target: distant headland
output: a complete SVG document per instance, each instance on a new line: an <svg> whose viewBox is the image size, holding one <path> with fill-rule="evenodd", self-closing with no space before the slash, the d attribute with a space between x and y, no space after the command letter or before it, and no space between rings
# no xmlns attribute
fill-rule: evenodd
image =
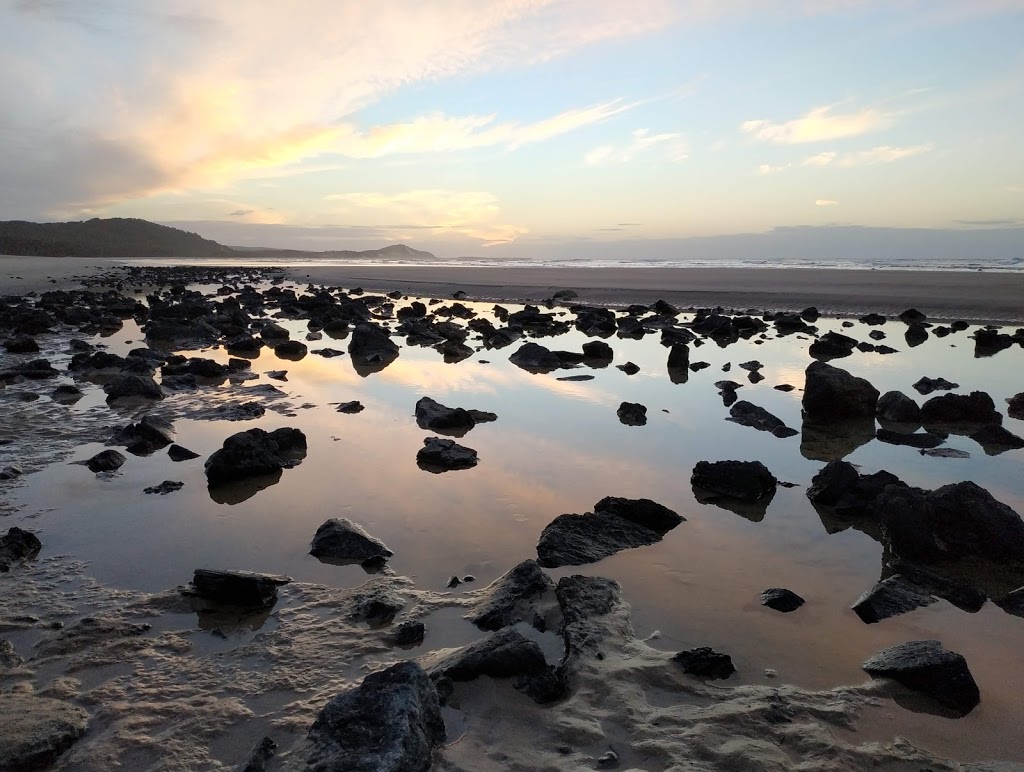
<svg viewBox="0 0 1024 772"><path fill-rule="evenodd" d="M202 237L195 233L137 218L96 218L84 221L44 223L21 221L0 221L0 254L9 255L63 257L213 257L293 256L347 258L437 259L432 253L397 244L377 249L360 251L343 250L310 251L261 247L230 247Z"/></svg>

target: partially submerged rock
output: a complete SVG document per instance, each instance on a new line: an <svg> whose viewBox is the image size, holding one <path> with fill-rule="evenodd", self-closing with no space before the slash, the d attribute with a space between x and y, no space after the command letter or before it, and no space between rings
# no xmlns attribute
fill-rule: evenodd
<svg viewBox="0 0 1024 772"><path fill-rule="evenodd" d="M272 606L276 603L278 587L291 582L290 577L242 571L196 569L190 587L185 591L189 594L212 603L233 606L259 608Z"/></svg>
<svg viewBox="0 0 1024 772"><path fill-rule="evenodd" d="M899 391L889 391L880 397L876 406L876 414L879 420L891 423L920 425L921 420L921 409L913 399Z"/></svg>
<svg viewBox="0 0 1024 772"><path fill-rule="evenodd" d="M200 454L194 452L177 444L172 444L168 449L168 455L173 462L179 462L198 458Z"/></svg>
<svg viewBox="0 0 1024 772"><path fill-rule="evenodd" d="M794 611L801 607L806 602L803 598L791 590L784 588L771 588L763 591L760 596L760 600L761 604L771 609L785 613L789 613Z"/></svg>
<svg viewBox="0 0 1024 772"><path fill-rule="evenodd" d="M628 426L642 426L647 424L647 407L638 403L622 402L617 410L617 415L621 423Z"/></svg>
<svg viewBox="0 0 1024 772"><path fill-rule="evenodd" d="M165 399L162 389L150 376L138 375L121 375L104 385L104 390L107 395L106 402L111 403L124 399L159 400Z"/></svg>
<svg viewBox="0 0 1024 772"><path fill-rule="evenodd" d="M545 347L529 340L509 356L509 362L523 369L533 372L549 372L564 366L562 360L555 354Z"/></svg>
<svg viewBox="0 0 1024 772"><path fill-rule="evenodd" d="M306 451L306 437L299 429L283 428L269 432L255 428L225 438L222 448L211 455L204 465L209 485L218 485L257 476L272 474L293 466Z"/></svg>
<svg viewBox="0 0 1024 772"><path fill-rule="evenodd" d="M431 768L433 752L445 742L446 734L437 691L432 681L417 663L406 661L369 675L357 686L349 689L330 700L320 712L308 734L309 751L305 754L309 772L333 772L340 769L349 772L426 772Z"/></svg>
<svg viewBox="0 0 1024 772"><path fill-rule="evenodd" d="M672 661L678 663L686 674L714 680L729 678L736 670L729 655L717 652L708 647L701 647L693 649L682 651L673 656Z"/></svg>
<svg viewBox="0 0 1024 772"><path fill-rule="evenodd" d="M360 563L375 557L389 558L394 554L384 543L369 534L359 525L345 518L332 518L321 525L317 530L311 542L310 554L320 559L333 563Z"/></svg>
<svg viewBox="0 0 1024 772"><path fill-rule="evenodd" d="M446 677L458 682L472 680L483 675L499 678L536 674L544 671L547 665L543 652L537 643L530 640L513 627L504 627L481 640L457 650L442 659L431 668L431 676L434 680Z"/></svg>
<svg viewBox="0 0 1024 772"><path fill-rule="evenodd" d="M777 480L761 462L727 460L714 462L701 461L696 464L691 475L691 484L695 496L700 503L712 503L753 520L761 520L776 491Z"/></svg>
<svg viewBox="0 0 1024 772"><path fill-rule="evenodd" d="M934 597L901 575L894 575L878 583L859 597L852 607L853 611L866 623L870 624L930 605L936 601Z"/></svg>
<svg viewBox="0 0 1024 772"><path fill-rule="evenodd" d="M111 449L107 449L95 455L82 463L91 471L95 473L110 472L114 471L121 467L126 461L126 457L118 451Z"/></svg>
<svg viewBox="0 0 1024 772"><path fill-rule="evenodd" d="M807 367L802 405L805 415L811 419L838 419L843 420L864 417L874 417L879 393L867 380L852 375L848 372L816 360Z"/></svg>
<svg viewBox="0 0 1024 772"><path fill-rule="evenodd" d="M652 544L661 540L666 533L684 520L681 516L657 503L646 499L633 500L608 497L597 503L593 513L560 515L545 528L538 541L537 549L540 566L551 567L592 563L626 549Z"/></svg>
<svg viewBox="0 0 1024 772"><path fill-rule="evenodd" d="M184 485L184 483L180 481L171 481L167 480L155 486L146 487L143 493L150 494L156 494L163 495L180 490Z"/></svg>
<svg viewBox="0 0 1024 772"><path fill-rule="evenodd" d="M477 465L478 461L477 453L474 449L457 444L453 440L436 437L429 437L424 439L424 447L419 450L416 458L418 466L426 471L437 473L454 470L471 468Z"/></svg>
<svg viewBox="0 0 1024 772"><path fill-rule="evenodd" d="M934 397L926 401L921 407L922 422L930 426L934 426L958 433L970 433L986 425L1001 425L1002 417L995 409L994 402L986 392L974 391L967 395L957 394L946 394Z"/></svg>
<svg viewBox="0 0 1024 772"><path fill-rule="evenodd" d="M771 433L776 437L783 438L798 435L798 431L789 427L780 419L763 408L741 399L730 407L730 417L726 419L735 423Z"/></svg>
<svg viewBox="0 0 1024 772"><path fill-rule="evenodd" d="M450 408L428 397L423 397L417 401L415 408L415 414L418 426L423 429L436 431L455 436L462 436L478 423L494 421L498 417L493 413L476 410L468 410L460 407Z"/></svg>
<svg viewBox="0 0 1024 772"><path fill-rule="evenodd" d="M6 535L0 537L0 572L7 572L13 563L34 558L39 552L42 546L40 540L32 533L15 526L9 529Z"/></svg>
<svg viewBox="0 0 1024 772"><path fill-rule="evenodd" d="M935 391L946 391L959 388L959 384L953 383L943 378L932 378L924 376L913 384L913 388L923 395L927 395Z"/></svg>
<svg viewBox="0 0 1024 772"><path fill-rule="evenodd" d="M980 692L963 656L946 649L937 640L909 641L884 650L865 661L862 668L873 677L884 677L892 679L912 690L928 696L959 715L967 715L980 703Z"/></svg>

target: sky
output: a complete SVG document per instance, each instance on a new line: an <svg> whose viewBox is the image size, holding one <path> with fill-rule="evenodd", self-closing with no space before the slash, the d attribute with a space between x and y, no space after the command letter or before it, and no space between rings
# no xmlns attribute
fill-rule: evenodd
<svg viewBox="0 0 1024 772"><path fill-rule="evenodd" d="M317 249L362 249L400 242L446 255L580 256L668 251L677 243L708 243L708 237L870 228L883 235L909 229L1001 232L1006 249L1024 249L1024 0L379 0L295 0L290 3L222 0L0 0L0 219L75 220L97 217L139 217L187 228L224 243Z"/></svg>

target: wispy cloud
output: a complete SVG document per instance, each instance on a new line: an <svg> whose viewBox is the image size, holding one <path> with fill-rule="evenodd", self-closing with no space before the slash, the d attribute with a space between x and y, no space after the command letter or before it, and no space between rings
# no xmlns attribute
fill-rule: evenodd
<svg viewBox="0 0 1024 772"><path fill-rule="evenodd" d="M801 165L806 166L826 166L831 164L836 158L838 154L835 152L823 152L807 158L803 161Z"/></svg>
<svg viewBox="0 0 1024 772"><path fill-rule="evenodd" d="M400 222L410 224L406 226L392 226L397 230L427 227L457 235L478 239L486 246L510 242L526 232L525 228L500 222L500 209L497 197L490 193L475 191L456 191L437 189L422 189L396 193L360 192L332 194L325 197L332 205L336 214L349 217L361 223L379 227L388 222Z"/></svg>
<svg viewBox="0 0 1024 772"><path fill-rule="evenodd" d="M815 202L815 206L822 207L833 207L839 205L839 201L830 199L816 199Z"/></svg>
<svg viewBox="0 0 1024 772"><path fill-rule="evenodd" d="M931 152L935 148L931 143L911 146L879 146L860 151L841 153L830 151L819 153L805 158L798 164L790 163L775 165L762 163L758 168L759 174L766 175L778 173L797 167L828 167L849 168L861 166L887 164Z"/></svg>
<svg viewBox="0 0 1024 772"><path fill-rule="evenodd" d="M632 140L625 146L603 145L593 149L585 157L585 162L590 165L609 163L626 163L653 149L658 148L664 151L658 156L670 162L681 162L688 158L688 146L681 133L664 133L652 134L648 128L636 129L632 134Z"/></svg>
<svg viewBox="0 0 1024 772"><path fill-rule="evenodd" d="M780 123L765 119L747 120L740 125L741 131L761 141L783 144L802 144L836 140L859 136L885 128L892 124L894 116L877 108L865 108L855 112L835 113L835 105L815 107L805 115Z"/></svg>

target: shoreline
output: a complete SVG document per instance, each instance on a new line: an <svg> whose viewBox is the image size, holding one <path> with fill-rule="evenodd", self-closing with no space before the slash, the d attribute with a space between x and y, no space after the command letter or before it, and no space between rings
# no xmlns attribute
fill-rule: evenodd
<svg viewBox="0 0 1024 772"><path fill-rule="evenodd" d="M399 290L406 293L447 298L460 289L471 299L510 302L542 302L559 290L570 289L578 293L577 303L624 307L634 303L649 304L661 299L683 309L722 306L728 309L766 311L799 311L813 305L825 316L853 316L871 312L893 316L912 306L935 319L1024 324L1024 273L784 268L646 268L482 267L345 266L335 265L293 267L277 266L293 282L362 288L371 291ZM78 285L84 279L126 264L123 258L51 258L0 256L0 286L7 295ZM242 267L230 262L222 263L226 269Z"/></svg>

